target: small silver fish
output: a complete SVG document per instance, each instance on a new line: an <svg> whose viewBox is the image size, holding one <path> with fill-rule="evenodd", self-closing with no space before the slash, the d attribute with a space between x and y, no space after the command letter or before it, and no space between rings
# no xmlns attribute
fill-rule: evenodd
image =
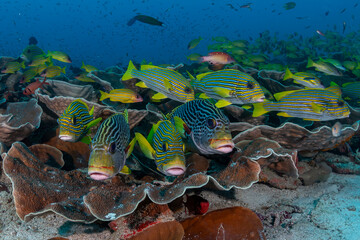
<svg viewBox="0 0 360 240"><path fill-rule="evenodd" d="M342 124L339 122L337 122L333 125L332 130L332 135L335 137L339 137L341 134L342 128Z"/></svg>

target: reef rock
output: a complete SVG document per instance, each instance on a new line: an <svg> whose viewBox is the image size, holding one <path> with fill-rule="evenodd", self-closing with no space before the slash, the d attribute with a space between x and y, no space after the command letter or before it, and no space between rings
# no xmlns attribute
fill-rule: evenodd
<svg viewBox="0 0 360 240"><path fill-rule="evenodd" d="M37 100L31 99L30 101L26 102L9 103L4 113L0 115L0 141L6 145L10 145L16 141L20 141L27 137L40 126L41 118L43 111L41 107L37 104Z"/></svg>
<svg viewBox="0 0 360 240"><path fill-rule="evenodd" d="M265 239L265 236L263 232L263 225L257 215L249 209L242 207L233 207L214 211L213 211L201 216L197 216L183 221L181 223L185 231L184 240L201 239Z"/></svg>

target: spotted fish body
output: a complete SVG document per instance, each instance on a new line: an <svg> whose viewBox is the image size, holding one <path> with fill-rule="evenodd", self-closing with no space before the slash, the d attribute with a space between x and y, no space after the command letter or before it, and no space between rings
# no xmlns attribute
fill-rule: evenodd
<svg viewBox="0 0 360 240"><path fill-rule="evenodd" d="M165 117L171 120L174 124L179 125L175 117L179 118L183 121L185 132L185 136L188 141L189 148L203 154L222 154L232 152L234 145L229 128L230 123L227 117L213 104L207 100L193 100L178 107Z"/></svg>
<svg viewBox="0 0 360 240"><path fill-rule="evenodd" d="M254 104L254 109L253 116L256 117L270 111L280 111L279 116L290 117L298 117L306 120L319 121L325 121L349 117L350 112L348 106L341 98L340 92L334 92L332 87L325 89L312 89L298 90L279 93L274 95L278 102L267 102Z"/></svg>
<svg viewBox="0 0 360 240"><path fill-rule="evenodd" d="M181 102L186 102L190 101L194 99L194 91L189 81L182 75L178 72L174 70L150 65L142 65L141 70L137 70L131 61L129 63L128 69L122 78L123 81L130 80L128 79L135 78L139 79L144 82L136 85L143 87L147 87L159 93L154 95L153 99L160 99L169 98Z"/></svg>
<svg viewBox="0 0 360 240"><path fill-rule="evenodd" d="M96 180L103 180L111 177L118 173L124 166L127 155L129 138L130 138L130 130L129 125L127 121L127 110L125 114L115 114L106 119L99 127L95 136L92 141L91 146L91 152L89 160L88 173L90 177Z"/></svg>
<svg viewBox="0 0 360 240"><path fill-rule="evenodd" d="M83 137L86 135L91 125L99 122L102 119L100 118L93 120L93 116L89 112L88 107L86 103L79 99L74 101L67 107L62 115L57 119L59 126L60 130L59 134L59 138L64 141L73 142L79 141Z"/></svg>
<svg viewBox="0 0 360 240"><path fill-rule="evenodd" d="M206 94L206 96L211 98L218 99L226 100L230 104L244 104L264 101L265 96L258 82L248 74L241 72L237 70L229 69L214 72L210 72L198 75L195 80L193 78L193 84L196 89ZM222 107L217 104L217 107Z"/></svg>

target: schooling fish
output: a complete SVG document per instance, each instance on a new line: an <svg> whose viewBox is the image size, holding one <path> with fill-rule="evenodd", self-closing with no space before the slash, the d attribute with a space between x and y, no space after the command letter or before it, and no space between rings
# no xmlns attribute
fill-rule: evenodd
<svg viewBox="0 0 360 240"><path fill-rule="evenodd" d="M229 64L234 62L234 59L228 54L224 52L211 52L207 55L209 56L204 56L200 58L200 62L207 62L210 64L214 65L219 64L224 65Z"/></svg>
<svg viewBox="0 0 360 240"><path fill-rule="evenodd" d="M70 142L74 142L81 141L89 144L91 141L90 137L87 134L90 128L100 122L102 119L101 117L94 120L93 118L94 106L90 111L86 103L79 99L74 101L65 109L63 114L59 117L57 121L60 129L59 134L59 138L64 141Z"/></svg>
<svg viewBox="0 0 360 240"><path fill-rule="evenodd" d="M138 21L151 25L159 26L163 26L163 22L160 21L152 17L145 15L138 15L129 20L127 24L128 26L132 26L136 21Z"/></svg>
<svg viewBox="0 0 360 240"><path fill-rule="evenodd" d="M60 68L62 67L56 66L50 66L46 67L40 75L40 76L45 77L51 78L57 76L58 76L62 73L66 74L65 73L65 68L67 67Z"/></svg>
<svg viewBox="0 0 360 240"><path fill-rule="evenodd" d="M105 99L110 98L110 101L120 102L125 103L129 103L142 102L143 100L141 96L137 93L133 91L130 89L115 89L113 90L112 90L108 93L104 92L100 90L101 95L100 100L101 101L103 101Z"/></svg>
<svg viewBox="0 0 360 240"><path fill-rule="evenodd" d="M31 36L29 39L29 45L37 45L38 41L37 40L34 36Z"/></svg>
<svg viewBox="0 0 360 240"><path fill-rule="evenodd" d="M34 82L28 85L23 92L24 95L29 95L34 94L36 89L41 88L42 88L43 85L49 85L49 83L45 82L46 80L46 76L43 81L44 82L40 82L38 78L36 81L37 82Z"/></svg>
<svg viewBox="0 0 360 240"><path fill-rule="evenodd" d="M90 177L96 180L104 180L112 177L121 171L126 173L128 169L125 165L126 158L130 155L136 142L135 138L128 144L130 136L130 130L128 122L128 117L127 110L122 114L115 114L106 119L99 127L96 134L91 143L91 150L88 167L88 173Z"/></svg>
<svg viewBox="0 0 360 240"><path fill-rule="evenodd" d="M156 164L158 170L162 173L168 176L175 176L180 175L184 173L186 169L185 164L185 158L184 154L185 146L179 133L173 124L169 120L160 121L153 126L152 130L151 130L147 139L140 133L135 133L136 139L142 151L146 157L154 160Z"/></svg>
<svg viewBox="0 0 360 240"><path fill-rule="evenodd" d="M29 69L27 70L22 74L20 82L21 83L29 82L32 79L37 75L37 71L36 73L33 69Z"/></svg>
<svg viewBox="0 0 360 240"><path fill-rule="evenodd" d="M183 75L176 71L168 68L163 68L151 65L141 65L141 70L137 70L131 60L130 62L128 68L124 75L123 74L122 80L125 81L133 78L137 78L142 81L135 85L144 88L149 88L157 92L159 92L152 97L155 100L169 98L177 101L184 102L190 101L194 99L194 91L190 83Z"/></svg>
<svg viewBox="0 0 360 240"><path fill-rule="evenodd" d="M296 4L295 2L288 2L284 4L284 9L289 10L295 8Z"/></svg>
<svg viewBox="0 0 360 240"><path fill-rule="evenodd" d="M14 73L18 71L22 68L24 69L25 67L25 65L23 61L20 63L16 61L12 61L14 62L9 62L5 64L5 65L1 71L1 73Z"/></svg>
<svg viewBox="0 0 360 240"><path fill-rule="evenodd" d="M325 121L344 118L348 117L350 113L348 106L341 98L341 91L335 87L331 87L324 89L309 89L289 91L274 94L275 99L279 102L271 102L255 103L254 105L253 118L264 114L270 111L280 111L277 115L285 117L296 117L311 121Z"/></svg>
<svg viewBox="0 0 360 240"><path fill-rule="evenodd" d="M96 71L99 70L95 67L91 65L85 65L83 61L82 64L81 68L85 70L87 72Z"/></svg>
<svg viewBox="0 0 360 240"><path fill-rule="evenodd" d="M51 57L47 57L43 55L36 55L38 56L34 56L34 57L28 65L29 66L37 66L47 63L51 63L52 59Z"/></svg>
<svg viewBox="0 0 360 240"><path fill-rule="evenodd" d="M48 51L47 57L53 57L51 58L62 62L68 63L72 63L72 61L70 57L66 53L59 51Z"/></svg>
<svg viewBox="0 0 360 240"><path fill-rule="evenodd" d="M233 150L234 146L229 128L229 119L213 104L207 100L193 100L182 105L176 108L170 113L166 115L166 119L169 119L176 127L179 131L182 137L186 139L189 148L197 152L204 154L222 154L231 152Z"/></svg>
<svg viewBox="0 0 360 240"><path fill-rule="evenodd" d="M320 79L318 78L314 75L310 73L304 72L298 72L294 74L288 69L290 68L286 68L285 74L283 80L293 79L295 81L293 82L309 88L324 88L324 87L321 83Z"/></svg>
<svg viewBox="0 0 360 240"><path fill-rule="evenodd" d="M209 72L198 75L194 78L190 76L192 79L192 83L195 88L200 91L204 93L200 95L200 98L209 98L220 99L215 105L219 108L232 104L244 104L264 101L265 97L263 92L258 82L253 78L249 75L240 71L231 69L227 69L225 70L221 70L214 72Z"/></svg>
<svg viewBox="0 0 360 240"><path fill-rule="evenodd" d="M330 63L325 62L321 61L315 62L310 58L308 58L308 63L306 67L308 68L313 67L315 67L315 70L318 71L322 72L328 75L338 76L342 76L343 74L334 66Z"/></svg>
<svg viewBox="0 0 360 240"><path fill-rule="evenodd" d="M195 39L194 39L188 43L187 49L190 50L194 48L199 44L202 39L202 37L200 37Z"/></svg>
<svg viewBox="0 0 360 240"><path fill-rule="evenodd" d="M83 82L97 82L91 78L87 76L87 72L81 72L81 73L74 77L76 79Z"/></svg>
<svg viewBox="0 0 360 240"><path fill-rule="evenodd" d="M341 62L335 59L333 59L327 58L329 59L324 59L320 57L320 59L319 57L320 61L332 64L334 66L339 69L343 71L346 71L346 67L345 69L344 67L341 63Z"/></svg>
<svg viewBox="0 0 360 240"><path fill-rule="evenodd" d="M358 81L354 82L349 82L342 85L341 88L342 91L344 96L349 97L351 99L360 99L360 82ZM330 85L334 85L333 83Z"/></svg>
<svg viewBox="0 0 360 240"><path fill-rule="evenodd" d="M43 50L37 46L35 45L30 45L25 48L20 56L20 58L27 62L28 62L32 61L34 57L39 55L43 55L45 54Z"/></svg>

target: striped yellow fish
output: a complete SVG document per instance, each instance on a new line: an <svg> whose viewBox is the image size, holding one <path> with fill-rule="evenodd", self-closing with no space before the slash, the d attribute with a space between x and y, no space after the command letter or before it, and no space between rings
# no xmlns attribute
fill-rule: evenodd
<svg viewBox="0 0 360 240"><path fill-rule="evenodd" d="M25 48L20 56L20 58L27 62L31 62L34 58L34 57L39 55L43 55L45 54L43 50L37 46L35 45L30 45Z"/></svg>
<svg viewBox="0 0 360 240"><path fill-rule="evenodd" d="M130 136L130 130L128 120L127 110L123 113L115 114L106 119L99 127L95 136L92 141L88 167L88 173L90 177L96 180L104 180L112 177L121 171L125 171L127 168L125 165L126 158L130 155L136 142L135 138L128 144Z"/></svg>
<svg viewBox="0 0 360 240"><path fill-rule="evenodd" d="M91 109L90 112L86 103L79 99L74 101L67 107L62 115L57 120L60 128L59 137L61 140L71 142L82 141L86 143L90 143L90 137L87 136L88 130L93 126L100 122L102 118L98 118L93 121L93 114L94 108Z"/></svg>
<svg viewBox="0 0 360 240"><path fill-rule="evenodd" d="M53 59L63 62L68 63L72 63L72 61L68 54L65 53L60 51L48 51L48 55L47 53L46 57L51 57Z"/></svg>
<svg viewBox="0 0 360 240"><path fill-rule="evenodd" d="M270 111L279 111L278 115L285 117L294 117L303 118L304 120L317 121L325 121L349 117L350 112L348 106L341 98L341 91L335 87L331 87L324 89L309 89L289 91L274 94L275 99L279 102L271 102L255 103L254 105L253 118L264 114Z"/></svg>
<svg viewBox="0 0 360 240"><path fill-rule="evenodd" d="M233 150L234 146L229 128L230 122L224 113L208 100L193 100L182 105L174 109L171 113L166 116L176 127L185 139L188 146L192 151L199 152L203 154L222 154L231 152Z"/></svg>
<svg viewBox="0 0 360 240"><path fill-rule="evenodd" d="M123 74L122 80L125 81L133 78L137 78L143 81L135 84L140 87L149 88L157 92L159 92L153 96L154 100L169 98L181 102L186 102L190 101L194 99L194 91L189 81L182 75L176 71L171 69L159 67L151 65L141 65L141 70L137 70L130 60L128 68L124 75Z"/></svg>
<svg viewBox="0 0 360 240"><path fill-rule="evenodd" d="M34 56L32 60L28 65L31 66L38 66L46 63L50 63L52 60L52 58L51 57L47 57L43 55L36 55L38 56Z"/></svg>
<svg viewBox="0 0 360 240"><path fill-rule="evenodd" d="M111 101L126 103L131 103L142 102L143 100L141 96L137 93L133 91L130 89L115 89L113 90L112 90L108 93L104 92L100 90L101 95L100 100L101 101L103 101L105 99L110 98L110 102Z"/></svg>
<svg viewBox="0 0 360 240"><path fill-rule="evenodd" d="M185 164L185 158L184 154L185 146L179 133L173 124L168 120L160 121L154 125L147 139L140 133L135 133L136 139L139 144L141 149L145 156L155 161L157 168L160 172L168 176L175 176L180 175L184 173L186 169Z"/></svg>
<svg viewBox="0 0 360 240"><path fill-rule="evenodd" d="M91 65L86 65L83 61L82 64L81 68L85 70L87 72L96 71L99 70L95 67Z"/></svg>
<svg viewBox="0 0 360 240"><path fill-rule="evenodd" d="M215 105L219 108L232 104L244 104L264 101L265 97L263 92L258 82L248 74L241 72L237 70L229 69L224 70L220 70L215 72L209 72L201 74L196 76L196 78L191 77L193 86L198 90L204 93L200 95L200 98L209 98L220 99Z"/></svg>
<svg viewBox="0 0 360 240"><path fill-rule="evenodd" d="M22 68L25 68L25 66L24 62L18 63L20 62L14 61L13 62L9 62L5 64L5 65L1 71L1 73L14 73L18 71Z"/></svg>
<svg viewBox="0 0 360 240"><path fill-rule="evenodd" d="M32 69L29 68L28 70L24 71L24 72L21 77L21 81L20 81L21 83L30 82L30 80L34 78L37 74L37 72L36 72Z"/></svg>
<svg viewBox="0 0 360 240"><path fill-rule="evenodd" d="M321 83L320 79L318 78L314 75L310 73L304 72L298 72L294 74L288 69L290 68L286 68L285 73L283 80L293 79L295 84L296 83L299 84L305 87L312 88L324 88L324 87Z"/></svg>
<svg viewBox="0 0 360 240"><path fill-rule="evenodd" d="M62 73L66 74L65 73L65 67L62 68L58 66L48 66L47 68L43 70L43 71L40 75L40 76L50 78L58 76Z"/></svg>

